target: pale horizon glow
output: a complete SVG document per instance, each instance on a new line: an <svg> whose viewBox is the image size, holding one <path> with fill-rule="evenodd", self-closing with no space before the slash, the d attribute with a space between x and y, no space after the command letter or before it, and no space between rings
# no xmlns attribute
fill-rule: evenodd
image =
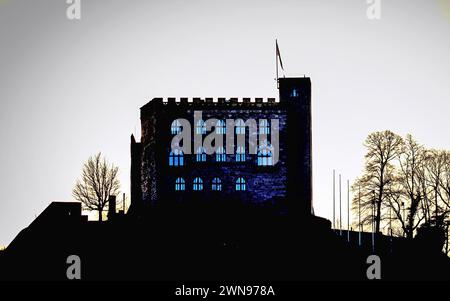
<svg viewBox="0 0 450 301"><path fill-rule="evenodd" d="M313 130L313 202L316 215L332 219L332 170L342 174L344 209L346 213L346 180L352 181L362 172L365 149L362 144L369 133L388 129L402 136L409 133L428 148L449 149L450 109L450 21L447 0L382 0L382 16L377 22L366 18L367 3L363 0L211 1L82 0L82 16L80 21L69 21L66 17L66 0L11 0L0 2L0 49L1 151L0 187L3 196L0 202L0 246L7 244L54 200L73 200L71 192L84 162L92 155L100 151L119 168L123 191L129 195L130 134L140 138L139 108L155 97L278 97L275 80L275 37L279 45L285 70L280 76L309 76L312 84Z"/></svg>

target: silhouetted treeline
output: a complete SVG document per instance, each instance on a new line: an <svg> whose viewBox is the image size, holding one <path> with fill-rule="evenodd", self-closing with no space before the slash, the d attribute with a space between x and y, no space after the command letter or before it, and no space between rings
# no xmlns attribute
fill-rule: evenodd
<svg viewBox="0 0 450 301"><path fill-rule="evenodd" d="M367 149L363 174L352 184L353 198L352 211L356 217L354 224L358 230L366 228L377 232L410 238L426 233L441 242L441 246L445 253L449 253L449 237L448 233L450 206L450 151L446 150L427 149L419 143L409 134L404 138L390 131L370 133L364 144Z"/></svg>

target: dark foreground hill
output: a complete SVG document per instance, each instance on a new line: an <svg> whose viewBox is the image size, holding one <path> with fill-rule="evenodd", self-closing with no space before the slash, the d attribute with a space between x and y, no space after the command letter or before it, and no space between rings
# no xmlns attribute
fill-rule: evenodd
<svg viewBox="0 0 450 301"><path fill-rule="evenodd" d="M374 252L366 245L360 246L356 243L350 243L330 229L330 221L313 216L303 217L274 216L266 209L251 209L241 205L211 206L206 203L195 206L179 206L160 209L140 218L123 214L108 222L89 222L81 216L80 203L52 203L31 225L22 231L0 257L0 280L66 280L67 256L76 255L81 259L82 280L315 280L365 280L368 266L365 259ZM432 234L409 241L399 240L392 242L386 237L377 237L377 248L375 252L381 258L381 275L383 280L426 279L450 280L450 261L440 250Z"/></svg>

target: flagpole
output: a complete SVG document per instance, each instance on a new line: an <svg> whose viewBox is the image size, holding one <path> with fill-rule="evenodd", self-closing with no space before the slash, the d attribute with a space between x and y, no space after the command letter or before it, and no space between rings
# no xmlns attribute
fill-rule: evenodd
<svg viewBox="0 0 450 301"><path fill-rule="evenodd" d="M342 197L341 190L341 174L339 174L339 222L340 236L342 236L342 200L341 195Z"/></svg>
<svg viewBox="0 0 450 301"><path fill-rule="evenodd" d="M359 228L359 244L361 247L361 233L363 229L362 230L361 219L361 196L360 185L358 182L358 190L359 188L358 195L358 218L359 224L358 222Z"/></svg>
<svg viewBox="0 0 450 301"><path fill-rule="evenodd" d="M276 41L276 48L275 50L276 54L275 59L276 57L276 77L277 89L279 89L278 80L278 59L277 55L278 57L277 48L277 38Z"/></svg>
<svg viewBox="0 0 450 301"><path fill-rule="evenodd" d="M336 213L335 206L335 171L333 168L333 230L336 230L336 226L335 211Z"/></svg>
<svg viewBox="0 0 450 301"><path fill-rule="evenodd" d="M349 184L349 180L347 180L347 214L347 239L349 243L350 241L350 199L349 195L350 191Z"/></svg>

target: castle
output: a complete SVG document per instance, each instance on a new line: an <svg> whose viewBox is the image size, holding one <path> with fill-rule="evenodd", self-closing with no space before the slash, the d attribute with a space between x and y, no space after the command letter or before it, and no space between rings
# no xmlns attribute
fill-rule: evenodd
<svg viewBox="0 0 450 301"><path fill-rule="evenodd" d="M131 136L131 214L142 215L149 210L159 208L169 204L192 203L202 199L212 202L225 202L233 200L252 206L270 207L275 214L310 215L312 208L311 108L311 78L279 78L279 102L272 98L241 98L195 98L191 100L187 98L155 98L141 108L141 142L136 142L135 136ZM207 154L203 147L196 148L193 153L188 154L171 148L171 141L182 129L179 119L189 120L195 133L205 137L212 131L222 134L232 135L235 141L245 136L245 141L250 141L253 134L264 134L268 141L273 140L276 129L278 158L274 160L274 154L249 143L244 145L224 145L211 154ZM252 133L245 120L256 119L258 123L258 133ZM204 119L217 120L208 132ZM226 120L234 120L236 127L229 129ZM194 115L200 111L203 119L197 120ZM232 148L232 155L227 151Z"/></svg>
<svg viewBox="0 0 450 301"><path fill-rule="evenodd" d="M81 204L53 202L30 226L21 231L0 258L0 279L66 279L67 255L76 254L82 261L83 280L225 280L229 281L338 279L357 280L366 279L367 257L374 254L372 233L362 233L363 244L358 243L358 232L350 231L347 239L331 229L331 221L313 215L312 196L311 83L309 78L279 78L279 100L221 98L167 99L156 98L141 108L142 135L140 143L131 136L131 206L127 212L116 214L115 197L110 198L108 222L94 222L81 215ZM376 254L383 258L383 279L407 279L413 277L448 279L448 258L440 252L436 239L424 236L409 240L378 235ZM226 134L234 138L215 148L214 152L195 147L195 137L207 138L211 133ZM184 141L174 139L185 130L182 121L187 121L193 128L194 152L184 149L185 143L189 144L192 135ZM258 126L253 129L241 120L257 120ZM420 250L421 258L407 250ZM273 148L260 149L271 141ZM256 133L259 141L251 143ZM229 128L229 120L234 121L234 126ZM248 143L238 144L243 137ZM125 260L117 260L119 253Z"/></svg>

